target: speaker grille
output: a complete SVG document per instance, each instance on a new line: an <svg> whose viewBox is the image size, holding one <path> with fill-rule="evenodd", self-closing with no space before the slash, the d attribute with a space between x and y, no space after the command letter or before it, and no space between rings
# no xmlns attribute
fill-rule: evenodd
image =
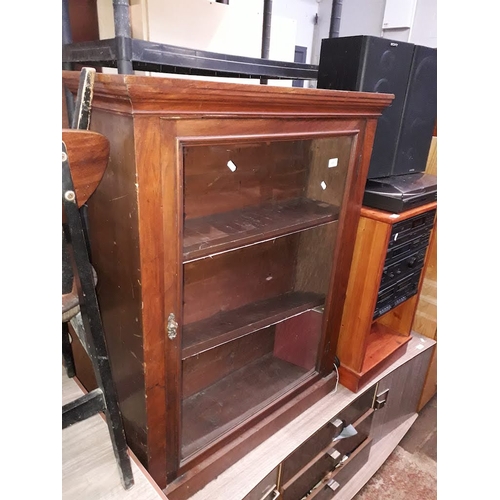
<svg viewBox="0 0 500 500"><path fill-rule="evenodd" d="M396 156L394 170L394 175L416 172L423 172L426 166L427 158L437 115L437 49L420 46L415 46L412 68L410 74L410 79L403 112L403 118Z"/></svg>

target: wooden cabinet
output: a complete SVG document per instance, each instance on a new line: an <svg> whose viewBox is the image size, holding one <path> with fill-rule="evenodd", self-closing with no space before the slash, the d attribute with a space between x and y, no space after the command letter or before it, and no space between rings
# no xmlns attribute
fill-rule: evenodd
<svg viewBox="0 0 500 500"><path fill-rule="evenodd" d="M434 224L437 203L433 202L398 214L362 207L357 235L338 344L338 354L341 364L339 371L341 383L355 392L368 383L394 356L401 355L409 340L422 280L422 273Z"/></svg>
<svg viewBox="0 0 500 500"><path fill-rule="evenodd" d="M435 342L413 334L410 339L407 352L393 364L386 367L385 371L357 395L342 387L337 395L330 394L317 404L318 409L312 407L307 425L315 426L325 414L330 418L282 460L279 466L277 493L285 500L351 500L391 454L417 417L417 406ZM226 481L225 486L235 500L240 498L231 488L231 471L227 471L219 481ZM293 421L282 431L292 435L305 423ZM213 490L203 491L192 500L203 500L216 497ZM235 464L234 469L251 468L251 460L246 460L245 465ZM269 442L268 453L273 454L273 445ZM258 492L257 486L250 494ZM278 443L282 436L275 436ZM349 436L338 440L341 435Z"/></svg>
<svg viewBox="0 0 500 500"><path fill-rule="evenodd" d="M88 208L93 262L99 275L98 294L129 445L171 500L187 497L335 387L334 358L364 186L378 115L393 100L391 95L311 90L148 77L98 74L95 81L91 127L108 138L111 146L109 167ZM63 72L64 83L76 93L79 73Z"/></svg>

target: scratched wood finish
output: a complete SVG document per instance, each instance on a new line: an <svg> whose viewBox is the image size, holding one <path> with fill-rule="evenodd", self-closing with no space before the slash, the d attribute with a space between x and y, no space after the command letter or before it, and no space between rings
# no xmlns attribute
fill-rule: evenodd
<svg viewBox="0 0 500 500"><path fill-rule="evenodd" d="M111 363L118 376L120 399L130 445L161 487L167 486L174 498L190 494L290 420L331 389L336 381L332 371L338 333L337 316L342 309L355 233L377 119L393 99L393 95L274 87L97 73L94 86L92 129L110 140L110 166L95 194L98 200L91 211L91 243L99 273L104 325L110 340ZM186 461L181 459L182 346L183 326L210 318L222 310L229 311L291 292L303 291L296 280L296 257L303 228L295 236L285 233L273 243L285 251L257 259L259 240L252 241L253 251L237 250L211 258L183 263L184 212L187 200L187 221L216 214L205 211L211 203L198 203L205 172L185 171L184 151L231 144L241 147L252 144L304 142L290 155L313 161L310 152L299 152L309 140L328 143L329 137L352 145L335 156L343 166L329 175L346 176L337 183L338 222L320 223L318 229L334 223L331 276L318 286L326 296L324 319L319 351L326 354L317 362L318 374L301 383L246 420ZM296 157L288 175L273 177L274 186L263 179L256 184L264 189L284 190L284 200L298 198L319 199L303 195L308 181ZM231 260L230 253L248 261L232 265L235 272L247 269L246 282L223 275ZM63 84L76 95L79 72L63 72ZM172 314L178 326L167 333L167 319ZM251 204L240 205L241 200L231 200L237 210L249 208ZM224 183L234 179L226 165ZM306 268L312 268L313 255L309 261L301 259ZM260 268L273 271L271 281L265 273ZM224 212L232 205L223 200ZM319 254L324 261L328 253Z"/></svg>
<svg viewBox="0 0 500 500"><path fill-rule="evenodd" d="M141 279L139 221L137 198L134 138L134 126L132 118L127 116L116 116L111 123L105 112L93 109L91 125L110 141L109 163L102 180L88 203L89 229L92 263L98 275L97 291L110 359L128 444L143 463L147 464L147 436L146 395L143 372L144 354L143 349Z"/></svg>
<svg viewBox="0 0 500 500"><path fill-rule="evenodd" d="M62 140L66 145L72 178L74 183L77 201L79 207L86 203L89 197L96 189L103 176L108 163L110 146L107 138L101 134L92 131L82 130L62 129Z"/></svg>

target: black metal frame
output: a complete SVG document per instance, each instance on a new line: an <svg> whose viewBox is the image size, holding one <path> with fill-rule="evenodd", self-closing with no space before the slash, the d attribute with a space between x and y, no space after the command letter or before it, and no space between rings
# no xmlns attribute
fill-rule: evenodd
<svg viewBox="0 0 500 500"><path fill-rule="evenodd" d="M67 247L73 267L74 278L77 282L80 310L83 327L78 334L84 336L82 343L91 361L97 382L98 388L78 398L62 407L62 429L72 425L100 412L104 412L123 487L128 490L134 483L124 430L115 387L113 381L102 321L95 288L94 275L87 249L87 244L69 165L69 161L66 145L62 141L62 202L66 219L65 224L68 243ZM66 363L70 352L67 324L63 322L63 351ZM71 369L75 369L71 358Z"/></svg>
<svg viewBox="0 0 500 500"><path fill-rule="evenodd" d="M131 38L128 0L113 0L115 35L112 39L75 43L67 42L71 39L68 15L63 15L63 36L62 58L63 66L66 70L74 64L117 68L119 74L131 74L135 71L145 71L206 76L264 79L317 80L318 66L314 65L231 55L192 49ZM63 13L64 4L68 0L63 0Z"/></svg>

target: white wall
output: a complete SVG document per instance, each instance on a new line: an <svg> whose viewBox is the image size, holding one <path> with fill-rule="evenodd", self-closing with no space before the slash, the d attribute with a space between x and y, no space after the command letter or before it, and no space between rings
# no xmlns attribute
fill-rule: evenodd
<svg viewBox="0 0 500 500"><path fill-rule="evenodd" d="M321 40L329 37L330 24L331 20L332 0L319 0L318 5L318 21L314 30L311 54L311 64L319 64L319 58L321 47Z"/></svg>
<svg viewBox="0 0 500 500"><path fill-rule="evenodd" d="M416 5L412 6L412 0L343 0L340 30L340 36L365 35L381 36L392 39L410 42L431 47L437 47L437 0L417 0ZM397 11L402 13L405 9L400 8L404 2L412 13L411 26L388 29L384 29L384 17L387 2L390 6L390 10L387 14L388 18L394 17L389 15Z"/></svg>
<svg viewBox="0 0 500 500"><path fill-rule="evenodd" d="M339 35L342 36L367 35L382 36L382 25L385 6L385 0L345 0L343 1Z"/></svg>
<svg viewBox="0 0 500 500"><path fill-rule="evenodd" d="M315 17L318 12L319 4L317 0L273 0L273 4L272 15L283 18L293 20L296 25L296 32L294 45L303 46L307 47L307 52L306 63L311 63L312 49L313 40L315 28ZM281 33L277 30L274 34L276 38L280 37ZM273 32L270 37L273 38Z"/></svg>
<svg viewBox="0 0 500 500"><path fill-rule="evenodd" d="M147 0L147 6L149 30L146 38L151 41L195 49L245 56L260 57L260 43L262 27L262 16L258 1L232 0L229 5L212 2L208 0Z"/></svg>
<svg viewBox="0 0 500 500"><path fill-rule="evenodd" d="M409 41L416 44L436 48L437 44L437 0L418 0L414 19L412 29L410 34Z"/></svg>

